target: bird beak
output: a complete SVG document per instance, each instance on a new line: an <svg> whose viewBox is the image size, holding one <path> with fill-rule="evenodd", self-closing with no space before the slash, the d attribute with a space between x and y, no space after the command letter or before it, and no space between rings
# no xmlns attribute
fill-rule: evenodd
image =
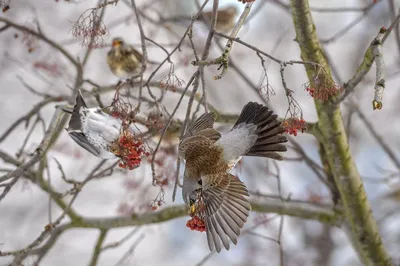
<svg viewBox="0 0 400 266"><path fill-rule="evenodd" d="M120 47L121 45L121 41L117 40L114 40L112 43L112 47Z"/></svg>
<svg viewBox="0 0 400 266"><path fill-rule="evenodd" d="M191 204L189 208L189 215L192 216L194 215L196 209L195 204Z"/></svg>

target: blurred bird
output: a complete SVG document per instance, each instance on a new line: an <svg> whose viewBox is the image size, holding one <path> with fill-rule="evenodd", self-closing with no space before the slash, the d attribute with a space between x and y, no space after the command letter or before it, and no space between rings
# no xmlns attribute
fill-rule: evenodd
<svg viewBox="0 0 400 266"><path fill-rule="evenodd" d="M400 202L400 187L396 186L392 187L391 186L391 191L387 193L386 193L380 197L378 197L378 199L383 200L392 200L398 202Z"/></svg>
<svg viewBox="0 0 400 266"><path fill-rule="evenodd" d="M163 137L161 144L161 146L169 146L173 145L176 147L179 143L180 132L182 125L181 121L176 121L172 120L169 126L166 130ZM156 143L158 143L161 137L162 131L150 130L154 132L152 138L152 140Z"/></svg>
<svg viewBox="0 0 400 266"><path fill-rule="evenodd" d="M133 46L125 44L122 38L113 38L112 47L107 56L107 62L111 71L113 72L115 76L122 79L126 79L140 73L142 65L142 54L137 51Z"/></svg>
<svg viewBox="0 0 400 266"><path fill-rule="evenodd" d="M79 89L77 96L75 105L72 112L64 109L64 111L72 114L70 119L68 128L66 129L73 140L82 147L96 156L105 159L113 159L119 157L111 150L111 144L120 136L121 120L118 119L102 111L101 107L87 108L86 104Z"/></svg>
<svg viewBox="0 0 400 266"><path fill-rule="evenodd" d="M275 115L266 106L250 101L243 109L237 121L231 130L223 136L212 127L216 116L212 113L206 113L200 116L187 130L179 146L179 156L186 161L182 193L183 199L188 208L190 216L200 215L205 224L207 238L209 247L211 251L215 249L220 252L222 247L221 240L224 248L229 249L229 239L235 244L242 228L247 220L251 207L247 197L249 196L246 186L235 176L229 173L243 156L251 156L271 158L280 161L284 158L278 153L288 150L283 143L287 142L287 137L280 135L285 131Z"/></svg>
<svg viewBox="0 0 400 266"><path fill-rule="evenodd" d="M230 30L234 27L235 23L235 19L238 13L237 9L233 6L226 7L228 8L218 10L216 25L216 30L222 32L226 32ZM196 19L202 21L204 16L209 21L211 21L212 15L212 11L208 12L203 12L203 17L201 16L200 16Z"/></svg>

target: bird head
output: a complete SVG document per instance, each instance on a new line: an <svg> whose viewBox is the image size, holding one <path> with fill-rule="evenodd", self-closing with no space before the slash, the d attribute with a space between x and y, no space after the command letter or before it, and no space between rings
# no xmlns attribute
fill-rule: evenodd
<svg viewBox="0 0 400 266"><path fill-rule="evenodd" d="M196 207L198 202L199 202L202 189L202 187L201 182L197 182L196 180L185 180L183 184L182 192L183 198L185 203L188 208L188 213L191 217L192 216L196 213Z"/></svg>
<svg viewBox="0 0 400 266"><path fill-rule="evenodd" d="M118 48L124 46L124 42L122 38L116 37L118 38L114 38L112 41L112 47L114 48Z"/></svg>

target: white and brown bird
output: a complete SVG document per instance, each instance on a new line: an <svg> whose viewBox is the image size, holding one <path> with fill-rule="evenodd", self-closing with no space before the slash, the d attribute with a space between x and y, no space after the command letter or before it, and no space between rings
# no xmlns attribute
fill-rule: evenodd
<svg viewBox="0 0 400 266"><path fill-rule="evenodd" d="M283 143L287 142L287 138L281 134L285 131L276 115L265 106L254 102L249 102L243 109L237 121L231 130L223 136L212 127L216 116L212 113L206 113L200 116L187 130L179 146L179 156L186 161L182 193L183 199L188 208L190 216L197 217L204 222L207 239L210 250L221 251L223 245L228 251L230 242L237 244L237 238L248 217L251 207L248 199L249 194L245 184L230 172L242 156L251 156L271 158L277 160L284 159L279 153L288 150Z"/></svg>
<svg viewBox="0 0 400 266"><path fill-rule="evenodd" d="M142 65L142 54L136 50L133 46L126 44L122 38L118 37L113 39L112 43L112 47L107 56L107 62L111 71L112 71L115 76L122 79L126 79L140 73Z"/></svg>
<svg viewBox="0 0 400 266"><path fill-rule="evenodd" d="M114 159L118 157L112 150L113 143L119 138L122 121L104 112L100 107L88 108L83 98L80 89L76 98L76 103L72 112L65 110L63 110L72 114L69 123L68 128L66 129L71 138L78 144L86 150L98 157L105 159Z"/></svg>

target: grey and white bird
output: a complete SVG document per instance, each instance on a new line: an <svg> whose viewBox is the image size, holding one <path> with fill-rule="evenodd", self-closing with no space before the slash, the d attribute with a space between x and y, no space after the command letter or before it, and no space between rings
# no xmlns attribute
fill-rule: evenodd
<svg viewBox="0 0 400 266"><path fill-rule="evenodd" d="M72 114L70 119L68 128L66 129L71 138L78 144L86 150L98 157L104 159L114 159L118 157L112 150L112 143L116 141L119 138L122 121L102 111L101 107L88 108L83 98L80 89L76 98L76 103L72 112L65 110L64 111Z"/></svg>
<svg viewBox="0 0 400 266"><path fill-rule="evenodd" d="M191 217L201 220L205 227L209 247L211 251L215 249L220 252L223 245L228 251L230 241L236 244L241 229L247 220L251 207L248 199L249 193L244 183L238 178L230 173L242 156L252 156L269 158L282 161L283 156L279 153L288 150L283 143L288 142L287 137L282 135L285 131L276 115L265 106L254 102L249 102L243 109L237 121L231 130L223 135L213 128L215 116L213 113L206 113L200 116L187 130L179 146L179 156L185 160L185 167L182 193L183 199L188 208Z"/></svg>

